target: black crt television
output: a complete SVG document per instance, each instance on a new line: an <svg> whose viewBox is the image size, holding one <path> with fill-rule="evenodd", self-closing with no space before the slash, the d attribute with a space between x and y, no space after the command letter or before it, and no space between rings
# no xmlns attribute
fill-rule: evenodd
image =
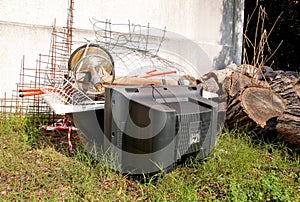
<svg viewBox="0 0 300 202"><path fill-rule="evenodd" d="M214 101L202 98L202 86L161 86L149 85L147 86L118 86L106 88L105 93L104 122L104 140L101 146L103 153L108 154L111 158L110 163L111 167L124 173L138 174L147 173L155 173L163 170L167 172L172 171L185 156L192 154L198 154L201 160L206 157L214 150L218 128L218 104Z"/></svg>

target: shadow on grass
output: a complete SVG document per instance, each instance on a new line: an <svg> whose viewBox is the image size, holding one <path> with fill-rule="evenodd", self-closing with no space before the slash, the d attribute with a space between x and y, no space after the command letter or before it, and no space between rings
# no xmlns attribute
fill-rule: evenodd
<svg viewBox="0 0 300 202"><path fill-rule="evenodd" d="M250 141L253 146L259 149L267 149L267 151L271 154L276 150L277 150L281 151L281 155L291 161L296 161L297 157L299 157L300 155L300 147L296 145L290 144L280 138L275 130L267 131L267 130L260 133L257 133L248 129L244 130L246 129L241 130L236 128L230 130L225 128L224 130L223 128L223 133L227 133L234 136L244 137L249 138Z"/></svg>

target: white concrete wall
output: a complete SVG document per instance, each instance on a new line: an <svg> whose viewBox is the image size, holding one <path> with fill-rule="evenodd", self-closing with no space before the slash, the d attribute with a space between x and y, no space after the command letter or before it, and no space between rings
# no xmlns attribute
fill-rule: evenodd
<svg viewBox="0 0 300 202"><path fill-rule="evenodd" d="M74 27L85 30L75 32L75 40L83 40L83 37L93 39L93 34L90 30L92 29L89 19L94 18L101 20L109 19L114 23L125 23L129 20L134 23L144 25L150 23L151 27L164 28L166 25L167 31L178 33L190 39L196 45L200 47L197 52L192 45L180 50L173 47L173 50L186 57L199 69L198 73L202 74L213 69L219 69L232 62L240 63L241 55L243 12L244 0L108 0L75 0ZM57 26L65 26L67 16L68 0L53 0L49 1L39 0L22 1L18 0L0 0L0 39L1 43L0 56L0 98L5 91L9 93L16 88L15 83L17 83L19 78L19 72L23 55L25 55L25 67L35 67L37 58L39 53L47 54L49 50L51 37L51 27L55 17Z"/></svg>

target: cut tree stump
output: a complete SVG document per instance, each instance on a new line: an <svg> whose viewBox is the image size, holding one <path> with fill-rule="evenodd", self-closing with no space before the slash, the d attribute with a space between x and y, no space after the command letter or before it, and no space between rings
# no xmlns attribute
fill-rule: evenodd
<svg viewBox="0 0 300 202"><path fill-rule="evenodd" d="M223 87L223 89L226 93L229 100L232 98L246 87L249 86L257 85L252 78L249 77L239 72L233 72L231 75L231 76L224 80Z"/></svg>
<svg viewBox="0 0 300 202"><path fill-rule="evenodd" d="M253 130L258 131L264 128L267 124L270 119L280 116L285 110L285 105L283 99L279 96L273 91L269 89L258 86L253 86L243 89L240 93L236 93L230 102L227 109L226 116L226 124L231 128L237 126L241 128L248 128Z"/></svg>
<svg viewBox="0 0 300 202"><path fill-rule="evenodd" d="M277 117L282 114L285 108L285 105L283 99L275 93L272 90L260 87L250 87L245 89L241 95L242 105L251 119L253 120L259 125L263 128L267 123L268 120L274 117Z"/></svg>

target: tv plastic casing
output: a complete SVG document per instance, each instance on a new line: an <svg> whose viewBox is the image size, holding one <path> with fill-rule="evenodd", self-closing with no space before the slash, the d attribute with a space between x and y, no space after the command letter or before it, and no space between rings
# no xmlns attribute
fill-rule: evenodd
<svg viewBox="0 0 300 202"><path fill-rule="evenodd" d="M193 154L198 154L200 159L207 157L214 149L218 130L218 104L208 99L202 97L202 86L119 86L106 88L105 93L105 108L94 111L90 111L74 113L73 118L76 124L81 130L86 147L92 155L101 161L105 161L113 169L125 173L135 174L150 173L155 173L163 170L166 172L172 171L181 161L186 156Z"/></svg>

